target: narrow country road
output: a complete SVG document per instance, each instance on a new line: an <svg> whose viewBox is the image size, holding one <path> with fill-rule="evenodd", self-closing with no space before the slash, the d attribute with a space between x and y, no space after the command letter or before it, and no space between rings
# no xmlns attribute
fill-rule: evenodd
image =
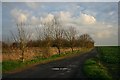
<svg viewBox="0 0 120 80"><path fill-rule="evenodd" d="M87 53L77 56L70 58L68 58L60 60L54 61L44 64L40 64L33 67L29 69L27 69L23 71L17 73L11 74L3 74L3 79L8 78L80 78L82 79L87 78L84 74L83 70L83 66L86 59L93 57L97 54L97 53L96 49L93 49L93 50Z"/></svg>

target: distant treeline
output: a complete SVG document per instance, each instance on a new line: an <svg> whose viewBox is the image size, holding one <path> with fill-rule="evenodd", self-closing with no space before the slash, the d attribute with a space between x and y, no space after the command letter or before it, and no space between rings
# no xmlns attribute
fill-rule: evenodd
<svg viewBox="0 0 120 80"><path fill-rule="evenodd" d="M73 47L82 47L89 48L94 47L94 42L91 37L87 34L84 34L82 35L77 39L73 39L75 40L70 41L66 39L62 39L60 40L61 42L61 47L71 47L71 42L75 44L72 44ZM47 39L43 40L32 40L28 41L26 46L29 47L46 47L47 41L48 43ZM9 45L7 43L3 42L2 41L2 46L3 48L12 47L19 47L20 43L16 42L14 42ZM57 40L55 40L51 39L50 42L50 47L57 47L58 46L57 42L58 44Z"/></svg>

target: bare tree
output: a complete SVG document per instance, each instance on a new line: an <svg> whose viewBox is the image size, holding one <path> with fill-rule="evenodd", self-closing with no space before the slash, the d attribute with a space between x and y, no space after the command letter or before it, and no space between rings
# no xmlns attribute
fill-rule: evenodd
<svg viewBox="0 0 120 80"><path fill-rule="evenodd" d="M94 41L90 36L89 34L84 34L79 37L80 45L81 47L85 47L89 48L94 47Z"/></svg>
<svg viewBox="0 0 120 80"><path fill-rule="evenodd" d="M68 28L65 32L66 39L69 41L69 44L72 51L73 53L73 48L75 44L75 39L77 32L75 28L71 26L71 27Z"/></svg>
<svg viewBox="0 0 120 80"><path fill-rule="evenodd" d="M44 29L44 34L46 39L49 39L47 40L48 42L47 43L49 43L51 46L54 45L58 49L58 53L60 54L61 51L60 51L60 49L62 45L62 37L63 37L63 32L65 31L62 29L62 23L57 18L56 16L54 16L53 20L50 21L50 22L47 23L44 23L45 29ZM53 44L52 41L54 41ZM48 40L49 40L49 41ZM49 46L49 45L48 45Z"/></svg>
<svg viewBox="0 0 120 80"><path fill-rule="evenodd" d="M42 55L45 57L49 57L51 55L50 50L50 48L52 44L52 28L53 24L50 22L44 22L46 23L42 23L43 27L43 31L42 29L43 32L41 37L41 31L41 30L38 31L39 33L39 37L38 35L39 40L42 39L44 44L43 47L44 54ZM40 31L40 32L39 32L39 31Z"/></svg>
<svg viewBox="0 0 120 80"><path fill-rule="evenodd" d="M43 30L43 27L36 27L36 33L37 31L36 35L37 33L36 39L37 37L37 41L35 41L39 44L36 44L40 47L44 46L45 45L41 43L44 43L41 41L45 40L45 27Z"/></svg>
<svg viewBox="0 0 120 80"><path fill-rule="evenodd" d="M54 20L54 27L53 34L54 36L53 37L55 41L54 46L55 44L55 46L58 50L59 55L61 52L61 50L60 50L62 46L63 42L62 41L64 33L64 29L62 28L62 24L58 19L57 21L57 17L55 17Z"/></svg>
<svg viewBox="0 0 120 80"><path fill-rule="evenodd" d="M24 61L24 53L26 49L28 40L30 39L30 36L28 32L24 30L26 29L24 27L27 25L23 23L19 23L21 24L15 24L17 25L17 29L18 33L16 34L15 35L12 31L12 35L14 42L17 42L18 43L18 47L21 51L21 57L23 63Z"/></svg>
<svg viewBox="0 0 120 80"><path fill-rule="evenodd" d="M63 43L62 41L63 37L64 30L59 28L57 29L55 29L55 36L56 34L55 40L55 44L54 42L55 46L56 47L57 47L59 55L61 53L60 49Z"/></svg>

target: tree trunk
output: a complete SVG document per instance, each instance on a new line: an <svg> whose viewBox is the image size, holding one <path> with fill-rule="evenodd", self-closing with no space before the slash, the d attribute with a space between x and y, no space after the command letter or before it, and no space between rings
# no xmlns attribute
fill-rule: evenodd
<svg viewBox="0 0 120 80"><path fill-rule="evenodd" d="M24 62L24 50L22 50L22 62Z"/></svg>
<svg viewBox="0 0 120 80"><path fill-rule="evenodd" d="M71 47L72 53L73 51L73 47Z"/></svg>
<svg viewBox="0 0 120 80"><path fill-rule="evenodd" d="M59 56L60 54L61 50L60 52L60 47L57 47Z"/></svg>

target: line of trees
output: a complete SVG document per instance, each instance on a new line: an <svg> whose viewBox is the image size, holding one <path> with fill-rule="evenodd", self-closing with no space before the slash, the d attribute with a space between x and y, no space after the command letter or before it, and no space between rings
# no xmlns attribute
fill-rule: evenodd
<svg viewBox="0 0 120 80"><path fill-rule="evenodd" d="M30 36L31 38L30 33L29 33L23 28L27 25L24 23L16 24L18 31L17 29L18 33L19 34L16 34L12 33L12 38L14 41L14 43L10 46L14 47L18 47L21 50L22 62L24 62L24 53L26 49L26 47L44 47L45 51L45 57L48 56L46 57L50 56L49 53L50 47L56 47L58 50L58 54L62 53L61 52L61 48L64 47L70 47L72 52L74 49L74 47L85 47L89 48L94 47L94 42L92 38L91 38L89 34L83 34L79 36L77 36L77 31L75 27L73 26L66 28L64 28L59 20L57 20L57 17L54 17L54 19L52 21L48 22L41 23L43 27L41 30L41 28L37 28L36 31L38 35L35 37L38 39L34 40L32 40L31 41Z"/></svg>

